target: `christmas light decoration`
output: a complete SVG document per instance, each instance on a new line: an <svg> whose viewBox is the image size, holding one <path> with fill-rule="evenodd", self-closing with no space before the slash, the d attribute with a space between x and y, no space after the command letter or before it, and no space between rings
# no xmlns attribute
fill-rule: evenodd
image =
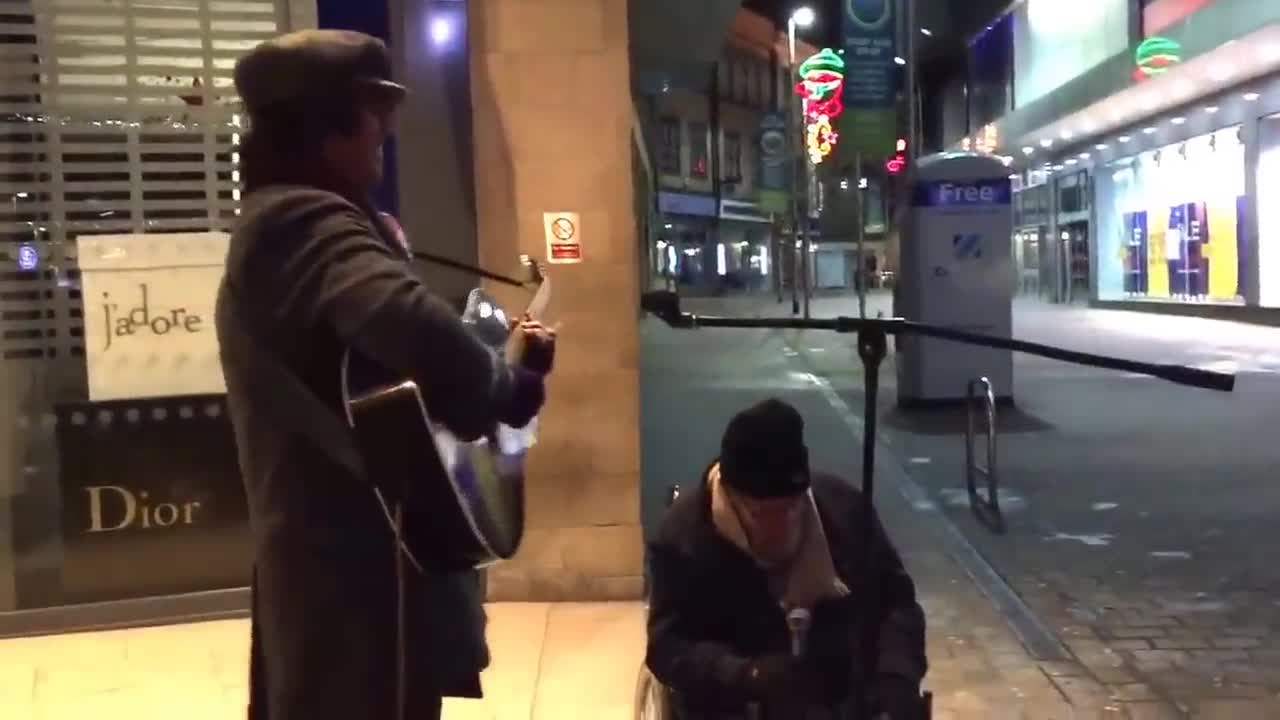
<svg viewBox="0 0 1280 720"><path fill-rule="evenodd" d="M1143 80L1161 75L1181 62L1181 55L1182 49L1179 43L1171 39L1156 36L1148 38L1139 45L1135 52L1135 80Z"/></svg>
<svg viewBox="0 0 1280 720"><path fill-rule="evenodd" d="M807 59L799 67L800 82L796 86L795 91L803 100L807 149L810 160L815 165L821 163L833 150L838 140L838 135L834 129L833 122L843 111L842 96L843 92L845 64L839 53L829 49L824 49Z"/></svg>
<svg viewBox="0 0 1280 720"><path fill-rule="evenodd" d="M886 171L891 175L898 175L905 169L906 163L906 153L907 143L905 138L898 138L896 145L896 153L888 159L885 164Z"/></svg>

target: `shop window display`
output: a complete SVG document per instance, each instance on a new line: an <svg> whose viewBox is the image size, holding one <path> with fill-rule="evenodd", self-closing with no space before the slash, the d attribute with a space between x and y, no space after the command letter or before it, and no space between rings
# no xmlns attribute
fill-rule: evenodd
<svg viewBox="0 0 1280 720"><path fill-rule="evenodd" d="M1150 299L1165 301L1243 303L1242 278L1245 206L1244 150L1238 125L1117 161L1102 170L1098 184L1099 213L1098 292L1101 300Z"/></svg>
<svg viewBox="0 0 1280 720"><path fill-rule="evenodd" d="M1258 261L1259 271L1259 304L1265 307L1280 307L1280 204L1273 201L1280 196L1280 115L1262 118L1259 129L1259 155L1257 173L1257 195L1267 201L1259 203L1258 211L1259 233Z"/></svg>

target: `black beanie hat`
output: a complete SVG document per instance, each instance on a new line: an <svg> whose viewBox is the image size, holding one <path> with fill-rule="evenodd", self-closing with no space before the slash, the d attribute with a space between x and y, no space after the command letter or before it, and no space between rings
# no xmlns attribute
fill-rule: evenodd
<svg viewBox="0 0 1280 720"><path fill-rule="evenodd" d="M768 399L739 412L728 424L721 442L720 475L726 486L735 491L751 497L772 498L795 496L808 490L810 483L807 448L804 442L804 420L795 408L777 399Z"/></svg>

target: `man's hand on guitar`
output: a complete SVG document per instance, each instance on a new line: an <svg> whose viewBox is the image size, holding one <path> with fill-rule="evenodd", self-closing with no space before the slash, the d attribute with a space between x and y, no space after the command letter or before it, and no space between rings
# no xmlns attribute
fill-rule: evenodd
<svg viewBox="0 0 1280 720"><path fill-rule="evenodd" d="M556 328L547 328L539 322L526 317L520 321L515 330L523 334L524 348L520 361L522 367L545 376L551 373L554 363L556 336L557 332Z"/></svg>

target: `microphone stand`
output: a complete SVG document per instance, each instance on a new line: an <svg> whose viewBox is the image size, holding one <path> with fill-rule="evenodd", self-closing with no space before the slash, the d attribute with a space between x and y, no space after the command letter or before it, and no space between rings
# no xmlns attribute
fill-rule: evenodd
<svg viewBox="0 0 1280 720"><path fill-rule="evenodd" d="M411 252L412 257L417 260L486 278L504 284L515 287L526 288L533 284L528 281L523 281L490 271L439 255L416 250ZM532 262L527 256L522 256L521 260L527 264Z"/></svg>
<svg viewBox="0 0 1280 720"><path fill-rule="evenodd" d="M1021 352L1075 364L1142 374L1193 387L1229 392L1234 389L1235 375L1175 365L1149 363L1074 351L1042 344L964 331L896 318L880 319L842 317L819 319L700 316L681 312L679 295L670 291L655 291L642 294L641 308L676 329L718 328L799 329L823 330L857 334L857 353L864 366L864 435L862 451L862 473L863 571L872 579L877 555L873 551L874 477L879 379L880 367L887 354L887 335L918 335L974 345ZM876 626L868 621L877 604L874 600L877 587L874 582L867 585L856 622L859 654L864 662L855 663L851 682L858 720L870 720L872 710L867 669L875 664ZM928 720L931 716L931 695L924 693L913 717L892 720Z"/></svg>

